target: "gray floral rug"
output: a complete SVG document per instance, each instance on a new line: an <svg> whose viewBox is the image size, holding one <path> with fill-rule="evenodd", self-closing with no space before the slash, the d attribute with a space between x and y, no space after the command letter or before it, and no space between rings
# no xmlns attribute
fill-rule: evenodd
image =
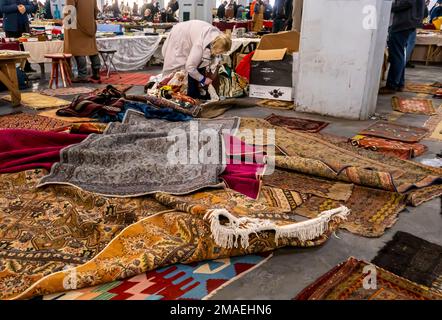
<svg viewBox="0 0 442 320"><path fill-rule="evenodd" d="M240 118L231 118L212 120L202 120L186 122L172 122L154 119L146 119L137 112L129 110L123 123L111 123L103 135L91 135L81 143L64 149L61 153L61 160L52 167L50 174L41 179L39 186L51 184L62 184L75 186L84 190L107 196L124 197L134 197L159 192L164 192L177 195L190 193L203 188L221 185L221 181L218 177L224 170L224 155L222 134L233 133L239 126Z"/></svg>

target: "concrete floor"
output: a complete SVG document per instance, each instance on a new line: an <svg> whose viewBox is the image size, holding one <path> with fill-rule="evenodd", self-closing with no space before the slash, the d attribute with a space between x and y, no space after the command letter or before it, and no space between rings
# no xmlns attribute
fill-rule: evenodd
<svg viewBox="0 0 442 320"><path fill-rule="evenodd" d="M409 207L401 213L398 222L381 237L372 239L356 236L342 229L322 247L307 249L287 248L276 251L273 257L269 261L218 292L212 299L291 299L305 287L334 266L344 261L351 256L368 261L372 259L383 245L390 240L397 231L405 231L442 246L442 206L441 199L435 199L416 208ZM332 123L321 132L349 137L353 136L361 129L365 128L376 120L362 121L352 121L290 111L254 107L249 108L230 110L223 116L239 116L264 118L272 113L290 116L298 115L306 118L327 120ZM422 127L429 116L413 115L400 115L392 112L391 103L391 96L380 96L376 113L386 116L400 123ZM442 67L433 67L417 66L417 69L407 69L407 80L415 82L427 82L442 81ZM418 159L425 158L432 158L442 150L442 142L436 142L425 140L423 142L429 147L429 151ZM13 108L5 102L0 101L0 114L6 114L23 108ZM32 90L38 90L47 86L47 80L35 81ZM134 87L129 93L142 93L142 87ZM158 73L158 68L151 68L145 71L154 74ZM401 96L416 96L412 93L400 93ZM440 104L441 100L434 100L435 107Z"/></svg>

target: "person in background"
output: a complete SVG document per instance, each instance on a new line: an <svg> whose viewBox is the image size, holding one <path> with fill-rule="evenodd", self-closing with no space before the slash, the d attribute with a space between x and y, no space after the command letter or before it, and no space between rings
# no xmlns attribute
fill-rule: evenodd
<svg viewBox="0 0 442 320"><path fill-rule="evenodd" d="M255 6L257 2L257 0L253 0L251 4L250 3L249 14L250 15L249 19L252 19L255 11L254 8L255 10Z"/></svg>
<svg viewBox="0 0 442 320"><path fill-rule="evenodd" d="M284 4L285 18L286 16L285 30L290 30L292 29L293 21L293 0L285 0Z"/></svg>
<svg viewBox="0 0 442 320"><path fill-rule="evenodd" d="M254 13L252 21L253 21L253 31L255 32L259 32L262 30L263 26L264 15L265 7L264 3L262 0L258 0L254 8Z"/></svg>
<svg viewBox="0 0 442 320"><path fill-rule="evenodd" d="M442 17L442 0L438 0L436 4L435 4L431 10L429 16L430 14L430 23L434 21L433 20L437 19L440 17Z"/></svg>
<svg viewBox="0 0 442 320"><path fill-rule="evenodd" d="M265 8L264 13L264 20L270 20L272 16L272 13L273 9L270 3L269 4L269 0L264 0L264 4Z"/></svg>
<svg viewBox="0 0 442 320"><path fill-rule="evenodd" d="M245 11L245 9L243 5L239 5L237 10L236 19L241 20L243 19L243 14Z"/></svg>
<svg viewBox="0 0 442 320"><path fill-rule="evenodd" d="M35 13L37 11L37 7L29 0L0 0L0 11L3 17L3 29L7 38L20 38L25 33L29 33L30 31L29 20L28 15ZM30 63L26 61L24 72L36 72L31 67Z"/></svg>
<svg viewBox="0 0 442 320"><path fill-rule="evenodd" d="M86 56L89 56L92 67L92 79L97 81L100 80L100 73L101 65L96 40L96 30L97 32L96 18L99 11L95 0L67 0L65 5L71 5L75 7L77 12L77 28L65 28L64 53L71 54L74 56L77 64L78 73L78 77L73 80L73 82L80 83L89 82L88 76Z"/></svg>
<svg viewBox="0 0 442 320"><path fill-rule="evenodd" d="M51 4L50 0L46 0L44 5L45 11L44 18L47 19L53 19L51 8Z"/></svg>
<svg viewBox="0 0 442 320"><path fill-rule="evenodd" d="M188 90L187 95L193 98L201 99L199 88L201 86L208 86L212 84L212 80L206 77L205 68L213 63L215 57L227 52L231 49L232 42L230 37L220 31L219 29L204 21L196 20L192 20L179 23L173 27L168 38L165 42L162 51L164 58L163 70L162 72L165 76L177 71L185 70L188 75Z"/></svg>
<svg viewBox="0 0 442 320"><path fill-rule="evenodd" d="M225 10L227 3L227 1L223 1L225 2L222 2L218 8L217 13L217 17L222 20L223 18L224 20L225 14Z"/></svg>
<svg viewBox="0 0 442 320"><path fill-rule="evenodd" d="M388 47L390 67L387 79L386 86L380 89L379 94L393 94L399 91L403 91L405 84L406 48L410 35L415 31L417 27L421 25L424 18L425 8L425 0L394 0L392 7L392 11L391 24L389 30Z"/></svg>
<svg viewBox="0 0 442 320"><path fill-rule="evenodd" d="M135 1L132 9L132 13L134 16L138 16L139 14L139 10L137 1L136 3Z"/></svg>
<svg viewBox="0 0 442 320"><path fill-rule="evenodd" d="M143 14L143 18L142 19L143 21L152 22L154 21L154 15L153 17L151 9L147 8L146 8Z"/></svg>
<svg viewBox="0 0 442 320"><path fill-rule="evenodd" d="M118 0L115 0L112 7L113 9L113 17L116 18L120 17L121 15L121 11L119 5Z"/></svg>
<svg viewBox="0 0 442 320"><path fill-rule="evenodd" d="M233 19L235 16L235 6L232 0L230 0L230 2L226 5L225 12L225 18L228 19Z"/></svg>
<svg viewBox="0 0 442 320"><path fill-rule="evenodd" d="M144 0L140 10L141 15L144 16L144 14L148 6L148 0Z"/></svg>
<svg viewBox="0 0 442 320"><path fill-rule="evenodd" d="M178 0L171 0L168 4L166 10L166 22L178 22L177 18L176 17L176 13L179 9L179 5L177 1Z"/></svg>
<svg viewBox="0 0 442 320"><path fill-rule="evenodd" d="M285 5L284 0L276 0L274 5L273 8L273 27L272 31L273 33L277 33L284 30L284 25L285 27L287 18L285 12Z"/></svg>
<svg viewBox="0 0 442 320"><path fill-rule="evenodd" d="M417 36L417 30L414 30L410 35L408 41L407 40L406 55L406 68L415 68L415 65L411 63L411 58L415 47ZM428 17L429 13L428 6L430 2L430 0L426 0L425 5L424 18L423 20ZM419 28L424 26L423 25L423 21L422 21L421 25L418 26Z"/></svg>

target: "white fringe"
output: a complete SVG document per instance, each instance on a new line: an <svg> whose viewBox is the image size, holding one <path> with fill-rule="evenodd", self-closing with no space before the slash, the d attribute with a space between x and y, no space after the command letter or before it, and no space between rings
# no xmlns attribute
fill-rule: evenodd
<svg viewBox="0 0 442 320"><path fill-rule="evenodd" d="M345 220L351 211L345 205L335 209L323 212L316 218L297 223L287 225L279 226L269 220L254 218L242 217L238 218L225 209L217 209L209 211L204 218L210 221L212 236L216 244L224 248L239 248L237 247L247 248L249 245L249 235L264 231L275 231L275 241L277 245L280 238L296 238L302 241L312 240L324 234L328 229L328 225L331 219L335 217ZM220 219L221 215L229 220L226 224L221 224Z"/></svg>

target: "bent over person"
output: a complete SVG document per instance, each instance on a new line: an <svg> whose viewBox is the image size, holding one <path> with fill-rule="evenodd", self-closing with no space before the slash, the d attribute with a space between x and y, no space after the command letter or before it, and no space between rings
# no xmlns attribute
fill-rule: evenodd
<svg viewBox="0 0 442 320"><path fill-rule="evenodd" d="M177 71L184 70L188 73L188 96L195 98L200 98L199 89L199 85L203 86L207 86L212 83L211 79L207 78L204 71L206 67L212 63L217 55L220 55L229 51L232 44L230 37L224 34L217 28L206 22L197 20L192 20L176 24L173 28L163 47L162 52L164 57L163 76Z"/></svg>

